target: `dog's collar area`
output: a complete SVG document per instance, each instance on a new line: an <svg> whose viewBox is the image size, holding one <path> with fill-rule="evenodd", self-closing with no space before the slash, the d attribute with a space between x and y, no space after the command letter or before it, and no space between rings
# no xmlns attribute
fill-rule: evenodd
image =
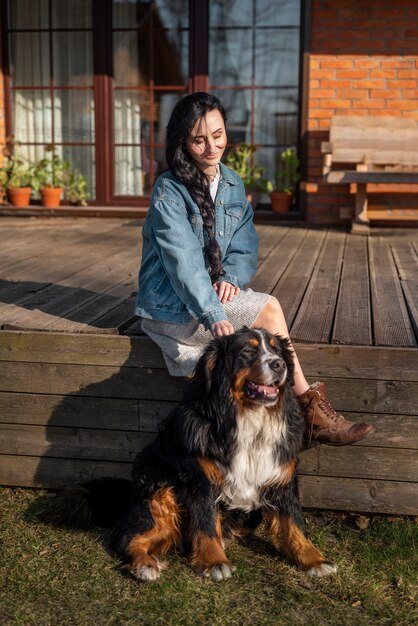
<svg viewBox="0 0 418 626"><path fill-rule="evenodd" d="M258 384L252 381L247 379L244 387L246 396L250 399L261 400L274 400L278 397L279 391L277 387Z"/></svg>

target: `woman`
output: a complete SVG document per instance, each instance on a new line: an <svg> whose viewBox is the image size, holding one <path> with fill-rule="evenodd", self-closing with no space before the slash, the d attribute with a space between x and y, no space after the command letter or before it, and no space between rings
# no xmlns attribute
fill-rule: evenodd
<svg viewBox="0 0 418 626"><path fill-rule="evenodd" d="M268 294L258 293L244 287L257 270L258 240L253 223L253 211L246 197L241 178L220 162L227 144L225 111L217 98L207 93L195 93L184 97L176 104L167 127L166 150L167 171L160 175L155 184L148 214L143 227L143 248L135 313L142 318L141 327L161 348L170 374L176 376L190 376L204 347L211 338L230 334L244 325L263 328L286 338L289 334L279 301ZM338 445L355 443L373 431L373 425L352 423L335 412L327 398L324 383L308 385L295 352L295 381L294 390L306 419L310 438L323 443Z"/></svg>

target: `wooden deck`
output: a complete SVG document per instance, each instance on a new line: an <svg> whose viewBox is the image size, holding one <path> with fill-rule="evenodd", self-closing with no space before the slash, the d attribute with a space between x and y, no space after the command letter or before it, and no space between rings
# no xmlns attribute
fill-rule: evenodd
<svg viewBox="0 0 418 626"><path fill-rule="evenodd" d="M169 377L158 349L145 337L138 335L132 311L140 251L140 222L135 220L2 218L0 228L0 483L13 485L59 487L92 476L129 475L130 463L138 450L151 439L159 421L181 396L185 382ZM417 482L418 412L418 230L386 230L362 236L329 229L265 224L257 226L260 236L260 268L251 286L279 297L308 380L325 380L334 405L352 419L373 421L377 426L376 433L356 446L337 448L322 445L303 453L301 463L301 487L304 506L418 514Z"/></svg>

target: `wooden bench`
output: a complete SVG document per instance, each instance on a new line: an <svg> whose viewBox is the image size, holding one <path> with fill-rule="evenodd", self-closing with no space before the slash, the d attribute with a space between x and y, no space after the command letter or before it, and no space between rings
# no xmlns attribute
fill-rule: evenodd
<svg viewBox="0 0 418 626"><path fill-rule="evenodd" d="M323 172L326 182L333 184L357 184L356 192L354 225L361 228L369 225L367 190L367 184L405 185L418 184L418 122L413 119L390 117L354 117L341 115L332 117L329 142L322 142L321 149L324 159Z"/></svg>

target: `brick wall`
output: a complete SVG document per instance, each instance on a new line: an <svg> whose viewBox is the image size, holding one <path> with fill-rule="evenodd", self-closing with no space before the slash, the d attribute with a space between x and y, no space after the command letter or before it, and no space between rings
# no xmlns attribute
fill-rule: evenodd
<svg viewBox="0 0 418 626"><path fill-rule="evenodd" d="M410 117L418 120L418 0L351 0L312 0L312 40L310 64L310 80L308 126L308 181L319 185L308 185L307 202L307 220L314 223L341 223L345 221L342 216L354 208L354 198L347 186L321 185L322 167L321 142L328 140L330 120L333 115L377 116L384 115ZM395 194L396 202L401 206L403 201L401 195Z"/></svg>

